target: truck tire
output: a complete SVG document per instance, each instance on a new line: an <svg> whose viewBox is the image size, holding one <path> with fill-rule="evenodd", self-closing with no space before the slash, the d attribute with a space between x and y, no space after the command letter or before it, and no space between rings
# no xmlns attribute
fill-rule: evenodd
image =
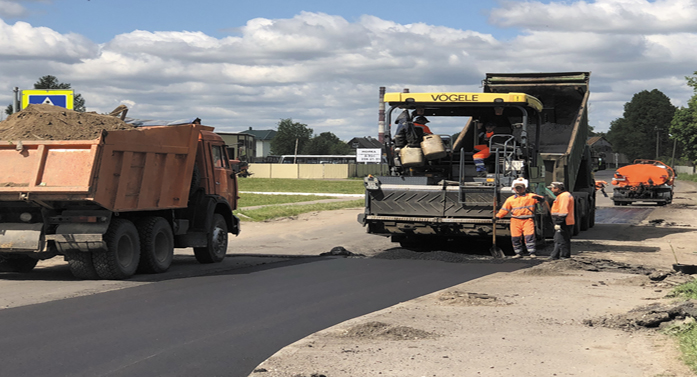
<svg viewBox="0 0 697 377"><path fill-rule="evenodd" d="M575 207L574 220L574 224L572 227L572 236L577 236L580 232L581 228L580 224L581 220L580 212L578 208L578 206Z"/></svg>
<svg viewBox="0 0 697 377"><path fill-rule="evenodd" d="M18 255L20 256L6 257L4 258L0 257L0 271L24 273L32 271L38 262L38 260L25 255Z"/></svg>
<svg viewBox="0 0 697 377"><path fill-rule="evenodd" d="M143 273L161 273L167 271L173 261L174 247L174 236L170 225L168 221L161 217L148 217L137 222L137 227L140 239L140 259L137 271Z"/></svg>
<svg viewBox="0 0 697 377"><path fill-rule="evenodd" d="M96 271L100 278L105 279L119 280L129 278L136 272L140 258L140 245L138 231L131 221L124 219L113 219L106 233L103 237L107 247L106 251L98 251L93 253L93 260Z"/></svg>
<svg viewBox="0 0 697 377"><path fill-rule="evenodd" d="M72 251L65 254L68 262L70 270L74 277L84 280L93 280L100 279L93 264L92 253L88 252Z"/></svg>
<svg viewBox="0 0 697 377"><path fill-rule="evenodd" d="M580 229L581 231L585 231L589 229L590 227L590 213L586 213L584 217L583 213L581 216L581 220Z"/></svg>
<svg viewBox="0 0 697 377"><path fill-rule="evenodd" d="M214 214L212 224L207 236L208 238L208 243L206 247L194 247L194 253L196 258L199 263L208 263L221 262L227 254L228 234L227 224L221 214Z"/></svg>
<svg viewBox="0 0 697 377"><path fill-rule="evenodd" d="M596 208L594 207L592 207L589 216L589 227L594 227L595 223Z"/></svg>

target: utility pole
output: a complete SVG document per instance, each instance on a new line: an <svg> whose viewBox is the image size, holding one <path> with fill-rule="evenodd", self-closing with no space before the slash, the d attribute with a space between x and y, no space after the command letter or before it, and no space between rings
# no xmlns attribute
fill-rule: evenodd
<svg viewBox="0 0 697 377"><path fill-rule="evenodd" d="M673 147L671 163L671 167L674 167L675 161L675 157L677 141L677 140L676 136L674 139L674 143Z"/></svg>
<svg viewBox="0 0 697 377"><path fill-rule="evenodd" d="M297 137L295 143L294 158L293 163L295 164L297 160L298 143L299 139Z"/></svg>
<svg viewBox="0 0 697 377"><path fill-rule="evenodd" d="M660 136L659 131L660 133L660 129L657 125L655 128L656 132L656 151L655 160L658 160L659 158L659 144Z"/></svg>

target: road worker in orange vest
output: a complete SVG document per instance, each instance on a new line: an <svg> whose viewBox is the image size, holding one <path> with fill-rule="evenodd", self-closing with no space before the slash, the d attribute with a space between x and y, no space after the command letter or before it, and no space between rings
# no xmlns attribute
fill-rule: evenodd
<svg viewBox="0 0 697 377"><path fill-rule="evenodd" d="M575 213L574 198L566 189L562 182L552 182L549 188L556 197L551 208L551 214L554 225L555 232L553 237L554 243L554 249L550 255L550 259L566 259L571 257L571 253L570 248L571 244L570 240L572 231L575 223Z"/></svg>
<svg viewBox="0 0 697 377"><path fill-rule="evenodd" d="M512 183L512 188L514 195L507 198L502 207L495 216L500 219L509 213L511 217L510 228L512 242L515 255L511 258L521 258L523 251L523 242L531 258L536 258L535 213L535 207L538 202L544 201L544 197L534 194L526 192L528 185L528 181L523 178L518 178Z"/></svg>
<svg viewBox="0 0 697 377"><path fill-rule="evenodd" d="M490 156L489 141L494 134L494 131L496 127L496 123L488 122L484 125L483 131L481 128L481 123L477 123L479 129L477 145L474 146L476 153L474 153L473 158L478 176L483 177L487 177L487 169L484 160Z"/></svg>

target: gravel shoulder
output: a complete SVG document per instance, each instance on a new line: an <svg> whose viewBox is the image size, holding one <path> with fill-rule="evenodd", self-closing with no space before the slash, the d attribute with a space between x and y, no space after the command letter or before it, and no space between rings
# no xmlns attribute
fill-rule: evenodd
<svg viewBox="0 0 697 377"><path fill-rule="evenodd" d="M697 188L693 183L678 182L674 203L665 207L648 207L654 210L638 224L598 224L572 241L573 260L567 261L527 260L531 268L491 275L418 298L320 331L282 349L258 366L251 377L444 376L696 376L681 362L676 342L655 327L658 323L647 325L640 319L656 317L655 310L675 303L667 295L674 286L692 280L694 276L674 273L672 263L697 264L694 244L697 219ZM396 252L393 247L391 252L409 258L409 252ZM679 316L664 324L683 321Z"/></svg>

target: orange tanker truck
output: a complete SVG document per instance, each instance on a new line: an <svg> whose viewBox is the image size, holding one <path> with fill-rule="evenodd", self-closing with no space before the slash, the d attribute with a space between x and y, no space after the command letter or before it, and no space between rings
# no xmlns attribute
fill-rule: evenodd
<svg viewBox="0 0 697 377"><path fill-rule="evenodd" d="M628 205L634 202L653 202L659 205L665 205L672 202L674 186L675 174L674 170L669 166L661 161L642 159L637 159L632 164L619 168L615 173L612 182L615 186L613 192L613 198L614 205Z"/></svg>
<svg viewBox="0 0 697 377"><path fill-rule="evenodd" d="M209 127L194 123L188 124L140 127L124 130L103 131L96 140L78 140L0 141L0 266L4 271L29 272L41 260L61 255L68 261L71 272L80 279L125 279L137 272L158 273L167 270L172 262L174 248L193 247L196 259L202 263L221 262L226 255L229 233L238 234L240 230L239 221L232 213L237 204L237 179L230 166L223 140Z"/></svg>

